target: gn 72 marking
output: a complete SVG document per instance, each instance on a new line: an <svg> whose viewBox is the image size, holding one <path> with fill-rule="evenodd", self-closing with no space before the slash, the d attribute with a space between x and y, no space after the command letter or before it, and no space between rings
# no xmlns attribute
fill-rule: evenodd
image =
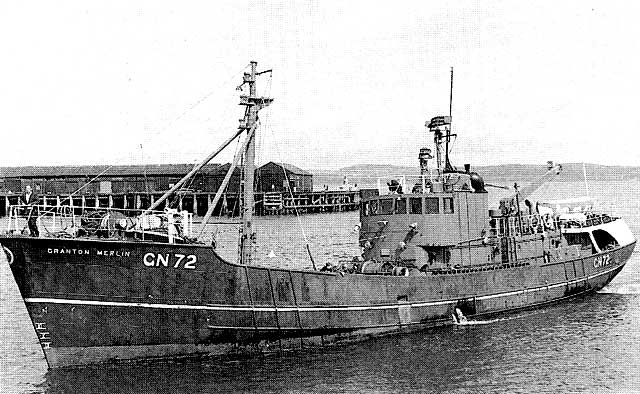
<svg viewBox="0 0 640 394"><path fill-rule="evenodd" d="M165 254L149 252L144 255L143 260L143 264L148 267L170 267L178 269L196 269L197 256L193 255L187 255L175 253L165 253Z"/></svg>
<svg viewBox="0 0 640 394"><path fill-rule="evenodd" d="M609 255L603 255L595 258L593 263L593 267L596 268L601 268L609 265L612 263L611 256Z"/></svg>

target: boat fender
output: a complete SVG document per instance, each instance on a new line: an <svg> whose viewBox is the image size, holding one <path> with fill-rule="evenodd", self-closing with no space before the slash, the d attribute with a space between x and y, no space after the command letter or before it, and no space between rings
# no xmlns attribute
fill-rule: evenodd
<svg viewBox="0 0 640 394"><path fill-rule="evenodd" d="M464 314L460 309L461 308L456 307L454 310L454 314L452 314L455 323L460 324L466 323L468 321L466 316Z"/></svg>

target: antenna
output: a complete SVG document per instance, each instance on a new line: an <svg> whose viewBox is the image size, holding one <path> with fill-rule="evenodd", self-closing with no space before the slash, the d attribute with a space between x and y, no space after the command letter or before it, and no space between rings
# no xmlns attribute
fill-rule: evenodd
<svg viewBox="0 0 640 394"><path fill-rule="evenodd" d="M452 114L452 104L453 86L453 67L451 67L450 86L450 96L449 115L451 118Z"/></svg>
<svg viewBox="0 0 640 394"><path fill-rule="evenodd" d="M452 172L454 171L453 167L450 162L449 157L449 143L452 135L451 132L451 119L450 122L449 127L446 128L445 147L445 155L444 172ZM453 84L453 67L451 67L450 90L449 120L452 116L452 106Z"/></svg>
<svg viewBox="0 0 640 394"><path fill-rule="evenodd" d="M449 144L451 137L455 137L457 135L451 133L452 115L453 74L453 67L451 67L451 84L449 108L449 116L438 116L431 118L432 119L424 124L429 128L429 131L434 133L434 143L436 150L436 164L439 175L449 172L456 172L449 160ZM421 161L421 170L423 159L425 167L423 171L426 171L426 159L432 158L428 149L424 148L424 153L422 149L419 158ZM442 162L442 141L444 138L444 166Z"/></svg>

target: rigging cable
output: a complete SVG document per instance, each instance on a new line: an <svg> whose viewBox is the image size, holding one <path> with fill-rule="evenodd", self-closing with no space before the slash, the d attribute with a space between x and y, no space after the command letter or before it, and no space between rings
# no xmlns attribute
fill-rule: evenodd
<svg viewBox="0 0 640 394"><path fill-rule="evenodd" d="M303 226L297 207L297 205L292 192L291 187L288 187L291 200L293 204L294 210L305 244L306 251L309 257L312 264L313 269L317 270L316 264L311 251L310 244ZM275 142L275 146L279 156L281 168L283 169L284 175L288 186L290 186L290 181L282 159L282 155L274 133L272 128L270 126L268 131L270 131Z"/></svg>
<svg viewBox="0 0 640 394"><path fill-rule="evenodd" d="M113 167L116 165L108 165L103 171L81 186L73 192L67 196L64 198L69 201L72 202L72 197L85 188L97 179L103 175ZM51 207L50 209L45 211L45 212L40 213L37 218L40 218L47 213L53 212L51 211L57 207Z"/></svg>
<svg viewBox="0 0 640 394"><path fill-rule="evenodd" d="M174 123L213 94L218 88L227 84L234 79L250 65L248 64L237 72L228 80L218 85L213 89L194 103L181 114L163 127L162 129L154 133L149 133L143 143L145 143L149 141L153 135L156 135L165 130ZM65 201L70 201L72 204L72 197L76 195L96 180L103 176L108 171L116 165L114 164L108 166L101 172L67 196L65 196ZM54 207L45 211L37 216L41 217L45 214L51 212ZM145 178L146 176L146 165L145 167ZM120 157L125 158L124 154ZM118 163L120 160L116 160Z"/></svg>
<svg viewBox="0 0 640 394"><path fill-rule="evenodd" d="M236 79L237 75L245 71L250 64L247 64L240 70L232 75L232 77L220 84L219 84L191 105L179 115L169 122L161 129L157 133L163 132L164 131L187 114L189 112L195 108L212 95L219 90L220 87L223 86Z"/></svg>

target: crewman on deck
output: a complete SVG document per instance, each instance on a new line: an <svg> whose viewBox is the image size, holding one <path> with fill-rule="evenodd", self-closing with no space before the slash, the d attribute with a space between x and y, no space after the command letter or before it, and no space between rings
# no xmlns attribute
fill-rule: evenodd
<svg viewBox="0 0 640 394"><path fill-rule="evenodd" d="M39 237L39 231L37 226L38 210L37 205L39 201L39 197L36 193L32 191L31 185L27 185L24 193L20 197L20 204L25 205L25 214L27 218L27 222L31 237Z"/></svg>

